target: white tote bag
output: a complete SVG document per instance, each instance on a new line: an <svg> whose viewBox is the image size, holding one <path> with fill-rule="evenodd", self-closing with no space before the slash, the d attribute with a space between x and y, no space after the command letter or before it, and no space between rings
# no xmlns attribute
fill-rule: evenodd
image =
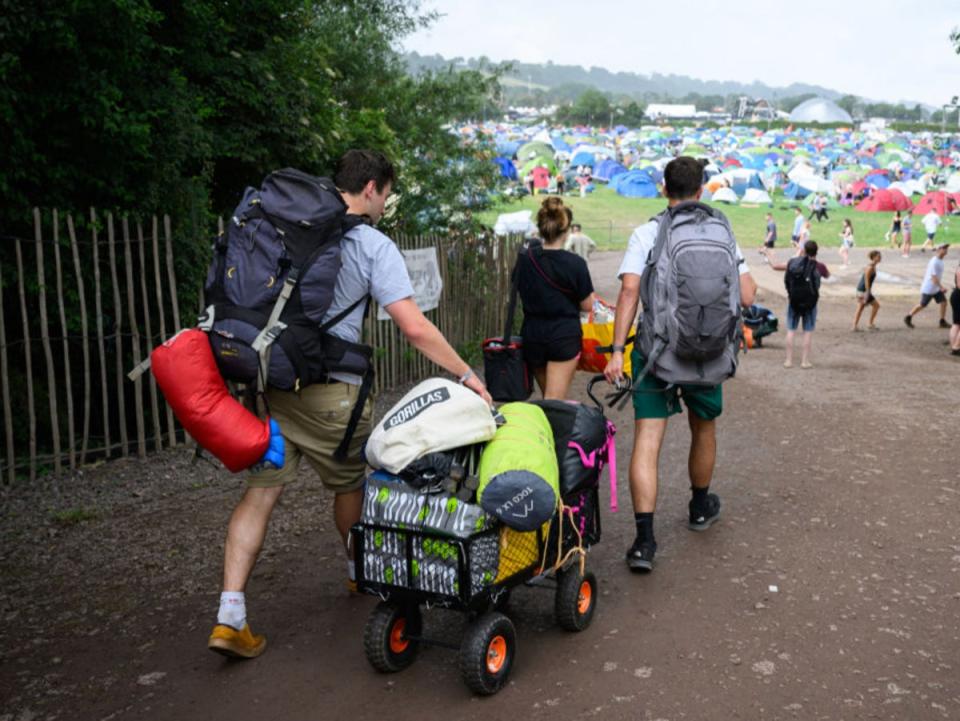
<svg viewBox="0 0 960 721"><path fill-rule="evenodd" d="M445 379L435 378L421 382L409 392L376 423L366 445L366 457L370 466L397 474L411 463L428 453L442 451L491 440L497 431L492 410L483 399L465 387Z"/></svg>

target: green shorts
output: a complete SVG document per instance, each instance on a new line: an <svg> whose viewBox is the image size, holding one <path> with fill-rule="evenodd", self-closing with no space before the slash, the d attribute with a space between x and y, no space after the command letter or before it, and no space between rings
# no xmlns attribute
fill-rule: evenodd
<svg viewBox="0 0 960 721"><path fill-rule="evenodd" d="M633 390L633 400L635 419L666 418L682 412L681 398L691 413L704 420L713 420L722 414L722 385L713 386L681 385L667 388L668 384L649 374L637 384L636 379L646 362L635 346L631 354L632 376L635 383Z"/></svg>
<svg viewBox="0 0 960 721"><path fill-rule="evenodd" d="M296 480L301 457L305 457L316 472L325 487L337 493L347 493L361 488L364 483L366 465L361 454L363 446L370 434L373 408L373 394L368 397L359 423L349 446L347 458L342 461L335 460L333 454L341 441L359 392L359 385L340 383L317 383L302 389L299 393L268 389L267 396L271 417L279 423L285 442L285 462L282 468L262 471L248 476L247 486L265 488L281 486Z"/></svg>

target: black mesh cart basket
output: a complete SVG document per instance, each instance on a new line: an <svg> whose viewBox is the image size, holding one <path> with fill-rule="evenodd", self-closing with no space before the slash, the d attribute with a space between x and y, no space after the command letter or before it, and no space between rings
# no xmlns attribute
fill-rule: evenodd
<svg viewBox="0 0 960 721"><path fill-rule="evenodd" d="M459 650L461 672L466 685L478 695L495 694L507 682L516 654L516 631L505 611L512 588L522 585L555 590L555 612L558 625L570 631L581 631L591 623L598 597L596 577L585 570L585 551L601 538L597 488L592 488L565 499L556 516L538 530L522 532L498 525L461 537L393 524L358 523L351 530L358 590L381 598L369 618L364 633L365 654L373 667L381 672L397 672L413 663L422 644L443 646ZM437 607L467 614L469 622L460 644L424 635L421 609Z"/></svg>

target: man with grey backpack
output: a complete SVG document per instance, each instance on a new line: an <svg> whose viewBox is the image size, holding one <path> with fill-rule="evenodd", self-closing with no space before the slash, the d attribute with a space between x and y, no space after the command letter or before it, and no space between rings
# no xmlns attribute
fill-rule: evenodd
<svg viewBox="0 0 960 721"><path fill-rule="evenodd" d="M686 406L692 436L689 457L691 490L688 529L706 531L720 515L719 496L709 492L716 456L716 419L722 411L722 382L735 374L741 333L740 307L752 305L757 287L724 214L700 203L704 163L686 155L670 162L664 170L664 188L669 208L634 231L619 271L621 287L617 303L613 352L604 374L610 383L619 383L623 376L623 350L641 300L643 308L632 358L635 432L629 472L637 535L625 556L632 571L651 572L656 548L653 520L657 497L659 457L669 416L682 412L681 399Z"/></svg>

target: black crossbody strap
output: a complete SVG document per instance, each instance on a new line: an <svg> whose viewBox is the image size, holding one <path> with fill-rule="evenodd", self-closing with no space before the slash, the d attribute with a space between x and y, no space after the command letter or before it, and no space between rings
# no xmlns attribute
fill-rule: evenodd
<svg viewBox="0 0 960 721"><path fill-rule="evenodd" d="M559 284L544 270L536 259L535 254L532 248L528 254L528 255L534 267L538 273L550 286L564 294L573 297L574 291Z"/></svg>

